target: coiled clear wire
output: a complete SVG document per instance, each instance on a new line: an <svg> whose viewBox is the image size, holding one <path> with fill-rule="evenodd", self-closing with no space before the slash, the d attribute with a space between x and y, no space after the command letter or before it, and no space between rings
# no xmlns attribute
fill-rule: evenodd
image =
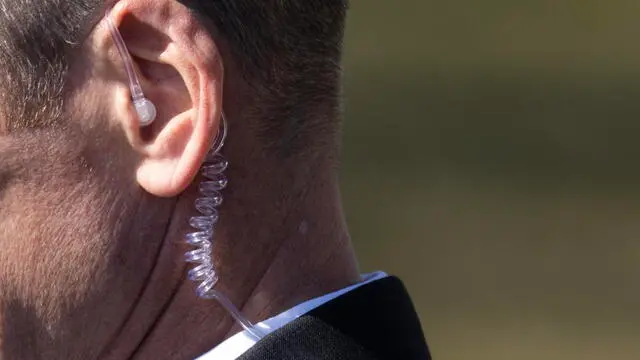
<svg viewBox="0 0 640 360"><path fill-rule="evenodd" d="M185 254L185 260L195 265L188 273L189 279L198 283L196 294L203 299L215 300L252 336L259 340L265 336L262 331L254 326L249 320L245 318L226 296L215 290L215 286L219 279L212 260L212 251L216 225L219 219L218 209L224 200L221 191L228 185L228 180L224 174L229 164L220 153L227 135L226 119L223 114L221 132L216 142L210 151L200 171L205 179L199 186L199 190L202 196L196 200L195 205L199 215L191 218L189 223L196 231L186 234L185 241L194 248Z"/></svg>

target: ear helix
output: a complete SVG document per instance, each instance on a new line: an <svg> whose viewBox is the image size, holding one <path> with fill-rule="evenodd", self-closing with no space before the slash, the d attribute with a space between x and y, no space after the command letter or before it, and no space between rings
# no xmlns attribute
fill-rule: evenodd
<svg viewBox="0 0 640 360"><path fill-rule="evenodd" d="M157 112L155 105L145 97L141 86L133 65L133 61L121 35L114 23L110 15L112 9L108 9L106 16L106 20L116 47L123 61L128 78L133 104L139 118L140 126L144 127L152 124L155 119Z"/></svg>

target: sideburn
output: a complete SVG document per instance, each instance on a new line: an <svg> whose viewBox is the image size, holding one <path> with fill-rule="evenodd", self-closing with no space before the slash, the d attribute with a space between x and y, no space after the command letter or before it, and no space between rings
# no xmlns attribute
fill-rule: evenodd
<svg viewBox="0 0 640 360"><path fill-rule="evenodd" d="M61 126L32 130L23 130L0 136L0 283L0 339L2 359L94 359L121 325L122 318L142 287L140 280L130 278L135 262L146 264L139 270L142 277L151 262L143 251L154 254L158 245L135 237L140 232L134 226L141 194L134 182L125 175L132 169L136 160L125 157L117 133L94 129L84 131ZM137 259L131 259L129 254L140 254Z"/></svg>

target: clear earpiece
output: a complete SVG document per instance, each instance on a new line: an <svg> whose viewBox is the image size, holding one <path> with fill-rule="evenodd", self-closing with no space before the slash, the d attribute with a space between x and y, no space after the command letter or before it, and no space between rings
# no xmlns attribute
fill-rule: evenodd
<svg viewBox="0 0 640 360"><path fill-rule="evenodd" d="M196 292L199 297L210 300L215 300L243 327L246 332L257 340L263 339L266 335L264 331L250 322L231 301L228 297L214 287L219 279L213 260L212 252L215 242L216 226L220 218L219 208L223 201L222 191L228 186L228 180L224 173L229 165L228 161L222 156L221 151L227 136L227 125L226 118L223 113L220 132L214 144L210 150L202 167L201 173L206 180L200 183L200 189L201 197L196 200L195 206L199 214L191 218L189 222L194 231L186 234L186 242L195 248L185 253L185 260L195 265L188 273L189 279L198 283Z"/></svg>
<svg viewBox="0 0 640 360"><path fill-rule="evenodd" d="M155 119L157 112L155 105L152 102L145 98L134 101L134 106L138 114L140 122L140 126L144 127L150 125Z"/></svg>
<svg viewBox="0 0 640 360"><path fill-rule="evenodd" d="M263 330L257 327L241 314L240 310L223 294L214 288L219 279L213 262L212 254L215 226L219 219L218 207L222 204L223 199L221 192L227 185L228 181L223 173L229 164L220 153L227 135L227 122L223 113L220 134L210 151L202 168L202 175L209 180L200 184L201 197L196 200L195 206L200 214L190 219L190 225L196 230L186 235L186 242L196 248L185 254L185 261L195 264L194 268L189 271L189 278L199 284L196 291L198 296L204 299L216 300L249 334L258 340L266 336ZM106 16L108 25L117 48L123 60L128 77L133 104L139 117L140 126L148 126L154 121L157 111L155 105L145 97L134 69L133 62L122 37L111 18L110 9Z"/></svg>
<svg viewBox="0 0 640 360"><path fill-rule="evenodd" d="M129 79L129 83L133 104L139 117L140 125L142 127L150 125L155 119L157 112L155 105L145 97L133 65L133 61L129 52L120 33L116 27L110 15L110 9L105 16L116 47L123 61L127 75Z"/></svg>

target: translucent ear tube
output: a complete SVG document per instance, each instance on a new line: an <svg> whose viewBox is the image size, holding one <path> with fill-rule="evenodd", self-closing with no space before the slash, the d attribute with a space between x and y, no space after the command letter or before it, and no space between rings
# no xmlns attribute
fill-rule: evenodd
<svg viewBox="0 0 640 360"><path fill-rule="evenodd" d="M196 292L199 297L210 300L216 300L249 335L259 340L265 336L264 332L255 326L247 319L241 313L225 295L214 289L218 279L212 259L212 252L215 227L219 219L218 207L222 204L223 198L221 192L227 185L228 181L223 172L228 168L228 163L220 153L227 136L227 125L226 118L223 113L221 127L218 138L210 150L202 167L202 174L207 180L202 182L199 187L202 196L196 200L195 206L200 215L191 218L189 223L197 231L189 233L185 237L186 242L195 248L185 253L185 260L196 265L188 274L189 279L198 283ZM109 9L106 19L116 46L123 60L128 77L133 102L140 119L141 126L146 126L152 123L156 115L156 108L144 95L134 68L132 59L122 37L111 18Z"/></svg>
<svg viewBox="0 0 640 360"><path fill-rule="evenodd" d="M134 68L133 61L121 35L114 23L110 15L111 10L110 8L106 15L106 20L116 47L123 61L128 78L133 104L139 117L140 124L142 127L150 125L155 119L157 112L155 105L145 97L137 75Z"/></svg>
<svg viewBox="0 0 640 360"><path fill-rule="evenodd" d="M199 189L202 196L196 200L195 206L200 215L192 217L189 223L197 231L186 234L185 241L196 249L185 253L185 260L196 265L188 274L189 279L199 284L196 291L197 295L204 299L213 299L219 302L240 325L252 336L258 340L263 338L265 334L244 317L228 298L214 288L219 279L212 260L212 251L216 225L219 219L218 207L222 204L223 198L221 191L228 185L228 180L224 173L228 166L228 162L224 159L220 153L227 136L227 125L226 118L223 114L221 127L218 138L209 153L201 170L202 175L207 179L200 184Z"/></svg>

